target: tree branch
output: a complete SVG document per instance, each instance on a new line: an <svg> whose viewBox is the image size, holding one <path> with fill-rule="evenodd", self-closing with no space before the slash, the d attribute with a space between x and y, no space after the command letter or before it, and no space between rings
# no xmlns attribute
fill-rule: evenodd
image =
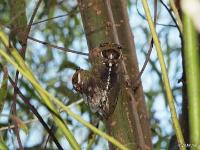
<svg viewBox="0 0 200 150"><path fill-rule="evenodd" d="M46 19L35 22L34 21L31 25L33 26L44 22L56 19L63 17L69 16L75 14L79 12L77 10L76 12L77 6L75 6L72 10L65 14L56 16L51 18Z"/></svg>
<svg viewBox="0 0 200 150"><path fill-rule="evenodd" d="M45 45L49 47L55 48L61 50L65 52L69 52L77 54L82 55L88 56L88 53L81 52L75 51L70 49L57 46L43 41L36 39L32 37L28 36L28 40L29 38L31 40L39 43Z"/></svg>

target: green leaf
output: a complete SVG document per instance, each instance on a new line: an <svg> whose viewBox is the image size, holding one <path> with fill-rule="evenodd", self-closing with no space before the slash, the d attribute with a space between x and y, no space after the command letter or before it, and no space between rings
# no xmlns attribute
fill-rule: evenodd
<svg viewBox="0 0 200 150"><path fill-rule="evenodd" d="M8 150L8 148L5 143L2 137L0 137L0 146L1 150Z"/></svg>
<svg viewBox="0 0 200 150"><path fill-rule="evenodd" d="M5 66L3 66L3 79L2 83L0 87L0 113L2 111L5 101L7 94L8 75L7 67Z"/></svg>

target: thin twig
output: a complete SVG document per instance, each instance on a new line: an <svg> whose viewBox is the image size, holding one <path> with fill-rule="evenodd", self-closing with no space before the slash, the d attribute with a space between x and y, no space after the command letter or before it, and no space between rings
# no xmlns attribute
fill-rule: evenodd
<svg viewBox="0 0 200 150"><path fill-rule="evenodd" d="M140 83L141 83L141 77L150 59L151 51L152 53L153 44L153 40L152 35L151 35L149 47L147 52L145 61L140 72L138 76L132 85L133 85L133 89L134 91L138 88ZM156 28L157 14L157 0L154 0L154 24Z"/></svg>
<svg viewBox="0 0 200 150"><path fill-rule="evenodd" d="M35 16L40 5L42 1L43 0L38 0L38 2L34 10L29 23L27 29L27 33L26 37L27 35L26 40L28 37L28 35L31 29L31 27L33 23Z"/></svg>
<svg viewBox="0 0 200 150"><path fill-rule="evenodd" d="M44 148L42 148L46 150L47 149L47 145L48 143L51 139L51 135L49 134L48 133L46 141L44 145ZM52 123L50 130L51 132L50 133L54 134L57 128L54 123L53 125Z"/></svg>
<svg viewBox="0 0 200 150"><path fill-rule="evenodd" d="M19 127L17 121L11 117L12 120L15 126L14 130L15 130L16 135L20 150L21 150L25 149L23 148L19 133ZM13 104L12 102L11 110L12 114L17 116L16 104L17 102L17 93L15 89L14 89ZM19 72L17 70L16 73L14 85L17 86Z"/></svg>
<svg viewBox="0 0 200 150"><path fill-rule="evenodd" d="M45 22L56 19L63 17L69 16L75 14L79 12L75 10L77 9L77 7L76 5L76 7L67 13L62 15L60 15L50 18L42 20L32 23L32 26Z"/></svg>
<svg viewBox="0 0 200 150"><path fill-rule="evenodd" d="M42 41L29 36L28 35L28 39L32 40L33 41L34 41L47 46L50 47L54 48L67 52L75 53L76 54L88 56L88 53L80 52L76 51L66 48L61 47L51 44L47 42Z"/></svg>
<svg viewBox="0 0 200 150"><path fill-rule="evenodd" d="M11 129L15 128L15 125L7 125L9 126L5 126L0 128L0 132ZM22 122L24 123L22 124L28 124L38 121L38 119L36 118L32 119Z"/></svg>
<svg viewBox="0 0 200 150"><path fill-rule="evenodd" d="M181 44L183 40L183 36L180 28L178 24L177 23L177 22L172 13L165 3L161 0L160 1L163 6L164 6L171 17L173 21L175 24L175 25L179 32L181 40Z"/></svg>
<svg viewBox="0 0 200 150"><path fill-rule="evenodd" d="M133 85L133 89L134 91L137 90L138 86L139 88L139 84L141 84L141 78L144 71L150 59L150 56L152 51L153 45L153 40L151 35L151 38L149 46L147 53L146 55L145 53L146 57L146 58L141 70L138 75L136 79L134 81L132 85Z"/></svg>

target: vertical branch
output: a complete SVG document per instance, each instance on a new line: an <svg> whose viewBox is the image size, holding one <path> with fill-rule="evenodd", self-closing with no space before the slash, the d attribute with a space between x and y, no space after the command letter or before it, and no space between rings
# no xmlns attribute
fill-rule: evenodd
<svg viewBox="0 0 200 150"><path fill-rule="evenodd" d="M199 149L200 145L200 108L199 110L200 104L200 99L199 101L200 95L200 71L199 67L200 65L200 61L197 36L194 26L191 19L188 15L189 14L184 14L184 28L185 33L184 37L185 45L184 52L186 77L188 98L189 98L188 104L189 108L189 118L190 138L190 143L196 145L195 147L191 147L192 150L195 149Z"/></svg>
<svg viewBox="0 0 200 150"><path fill-rule="evenodd" d="M182 35L183 31L183 27L182 22L180 16L178 12L178 8L177 10L174 0L170 0L170 4L172 9L174 13L178 23L178 27ZM176 21L175 20L175 22L176 22Z"/></svg>
<svg viewBox="0 0 200 150"><path fill-rule="evenodd" d="M123 54L125 58L124 60L126 65L128 74L133 81L135 81L138 79L139 73L137 58L135 49L134 40L128 18L126 1L122 0L118 0L117 2L111 2L111 6L113 13L113 15L115 22L114 26L116 27L120 43L123 47L124 49ZM143 84L140 84L134 93L134 98L136 102L136 106L132 106L134 107L131 109L137 108L137 112L139 116L140 123L142 130L146 147L152 148L151 138L151 134L150 123L148 118L147 111L145 103L143 90L142 85ZM139 78L139 83L141 82Z"/></svg>

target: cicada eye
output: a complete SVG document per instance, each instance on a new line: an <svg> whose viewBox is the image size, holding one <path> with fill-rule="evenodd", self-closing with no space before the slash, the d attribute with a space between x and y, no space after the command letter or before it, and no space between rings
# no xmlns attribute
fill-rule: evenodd
<svg viewBox="0 0 200 150"><path fill-rule="evenodd" d="M79 67L77 67L76 70L77 71L81 70L81 68Z"/></svg>
<svg viewBox="0 0 200 150"><path fill-rule="evenodd" d="M109 50L104 50L101 52L101 56L104 58L111 60L116 60L120 58L121 57L121 53L118 51L114 49L107 49Z"/></svg>
<svg viewBox="0 0 200 150"><path fill-rule="evenodd" d="M122 49L123 48L119 45L118 44L118 49Z"/></svg>

